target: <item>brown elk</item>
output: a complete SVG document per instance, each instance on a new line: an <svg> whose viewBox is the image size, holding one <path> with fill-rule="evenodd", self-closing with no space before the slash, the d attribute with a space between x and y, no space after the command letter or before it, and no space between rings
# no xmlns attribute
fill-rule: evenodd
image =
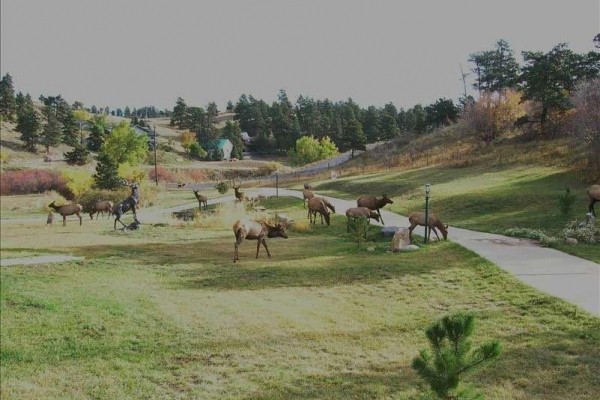
<svg viewBox="0 0 600 400"><path fill-rule="evenodd" d="M304 186L304 189L311 190L313 189L311 184L307 183L306 183L302 186Z"/></svg>
<svg viewBox="0 0 600 400"><path fill-rule="evenodd" d="M139 201L139 186L135 183L132 184L128 183L127 184L131 189L131 195L113 207L113 215L115 216L114 227L116 231L116 222L120 222L126 230L127 226L120 219L127 211L131 210L133 214L134 220L138 225L140 223L137 218L136 209L138 205Z"/></svg>
<svg viewBox="0 0 600 400"><path fill-rule="evenodd" d="M83 207L79 204L74 203L58 206L55 205L55 200L47 207L51 208L56 212L60 214L63 218L63 226L66 226L66 217L72 215L77 215L80 221L80 227L82 224L82 218L81 214Z"/></svg>
<svg viewBox="0 0 600 400"><path fill-rule="evenodd" d="M365 195L361 195L357 200L357 207L366 207L377 212L379 216L381 223L385 226L382 216L380 212L380 208L382 208L387 204L393 204L393 201L385 193L382 198L378 200L375 196Z"/></svg>
<svg viewBox="0 0 600 400"><path fill-rule="evenodd" d="M204 209L206 212L207 208L207 203L208 199L206 196L199 194L197 190L194 190L193 192L199 203L199 209L202 210L202 205L204 205Z"/></svg>
<svg viewBox="0 0 600 400"><path fill-rule="evenodd" d="M440 240L437 230L438 229L440 230L443 236L444 240L447 240L448 230L448 225L443 224L439 218L433 213L428 213L428 221L429 237L432 229L436 235L437 239ZM409 237L412 242L412 232L418 224L420 226L425 226L425 212L415 212L410 214L408 218L410 222L409 233Z"/></svg>
<svg viewBox="0 0 600 400"><path fill-rule="evenodd" d="M589 211L595 218L596 214L594 208L596 202L600 202L600 184L596 184L598 185L591 185L587 190L587 194L589 198L590 201L589 206Z"/></svg>
<svg viewBox="0 0 600 400"><path fill-rule="evenodd" d="M96 221L101 212L103 216L106 211L110 217L112 213L113 204L111 201L105 200L99 200L94 203L91 208L89 212L89 214L92 221L93 219L93 215L96 214Z"/></svg>
<svg viewBox="0 0 600 400"><path fill-rule="evenodd" d="M302 191L303 195L303 202L305 209L306 207L307 200L308 200L314 197L314 193L310 190L309 189L305 189Z"/></svg>
<svg viewBox="0 0 600 400"><path fill-rule="evenodd" d="M323 224L323 217L328 226L330 225L330 210L325 203L322 198L314 197L308 200L308 206L309 210L308 213L309 221L314 224L316 224L316 215L318 212L321 216L321 224Z"/></svg>
<svg viewBox="0 0 600 400"><path fill-rule="evenodd" d="M281 237L286 239L289 237L285 231L286 224L280 223L276 225L271 225L264 221L242 220L238 220L233 226L233 231L236 239L233 262L235 262L240 259L238 249L244 239L253 240L258 240L257 246L256 257L257 259L261 243L262 243L270 259L271 255L268 249L265 238Z"/></svg>
<svg viewBox="0 0 600 400"><path fill-rule="evenodd" d="M240 190L241 186L241 180L236 184L235 179L231 187L234 189L236 199L242 202L246 200L246 197L244 192Z"/></svg>
<svg viewBox="0 0 600 400"><path fill-rule="evenodd" d="M347 221L347 233L349 230L350 220L362 217L367 217L367 223L370 223L370 219L374 219L379 222L379 216L377 212L373 211L366 207L357 207L355 208L350 208L346 211ZM366 231L365 234L366 237Z"/></svg>

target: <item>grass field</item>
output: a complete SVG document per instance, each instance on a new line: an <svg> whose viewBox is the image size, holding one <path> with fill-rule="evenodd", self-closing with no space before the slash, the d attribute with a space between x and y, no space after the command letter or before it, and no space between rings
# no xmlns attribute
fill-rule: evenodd
<svg viewBox="0 0 600 400"><path fill-rule="evenodd" d="M432 184L430 206L449 225L470 229L491 232L501 232L507 228L522 227L541 229L553 236L559 236L566 223L574 218L584 219L587 208L586 185L580 182L574 173L559 167L523 166L508 166L492 168L488 165L452 168L441 166L383 172L365 175L351 176L315 183L315 189L318 193L353 200L363 193L381 196L384 192L393 198L394 203L385 208L403 215L424 209L424 185L427 181ZM580 244L576 246L559 245L559 249L600 263L600 246ZM565 217L560 213L557 200L567 187L576 195L572 217Z"/></svg>
<svg viewBox="0 0 600 400"><path fill-rule="evenodd" d="M262 250L258 260L254 258L255 242L242 243L240 263L232 264L233 234L227 226L209 230L192 223L171 222L168 226L147 226L136 232L112 231L112 222L102 221L47 228L24 222L2 223L2 251L60 252L87 257L85 261L1 269L1 398L6 399L75 398L122 399L157 398L250 399L321 399L410 398L418 394L422 383L410 367L411 360L426 343L423 330L438 317L454 311L470 311L477 316L478 341L498 338L504 348L498 362L467 379L492 399L595 399L600 389L600 320L565 302L537 292L476 255L450 242L434 243L415 253L394 254L386 252L387 243L370 234L370 242L360 250L345 235L345 218L336 217L331 227L316 225L308 233L290 232L290 239L269 239L270 260ZM267 201L267 208L282 210L297 219L306 219L305 211L295 198Z"/></svg>

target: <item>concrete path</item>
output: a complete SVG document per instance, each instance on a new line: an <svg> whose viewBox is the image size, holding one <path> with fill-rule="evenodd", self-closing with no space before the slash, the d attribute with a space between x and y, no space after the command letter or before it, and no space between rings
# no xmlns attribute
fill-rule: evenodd
<svg viewBox="0 0 600 400"><path fill-rule="evenodd" d="M595 315L600 315L600 265L553 249L541 247L534 241L450 227L449 232L449 239L476 253L516 276L522 281L544 292L568 301ZM410 227L408 218L382 209L382 217L387 226ZM356 202L323 196L333 203L338 214L344 215L347 208L356 207ZM263 195L268 196L275 195L275 188L263 188L255 190L246 189L249 196ZM293 190L279 189L279 195L302 198L302 192ZM210 204L233 200L233 196L208 200ZM197 202L169 209L170 212L197 206Z"/></svg>
<svg viewBox="0 0 600 400"><path fill-rule="evenodd" d="M47 256L26 257L18 258L14 258L4 259L0 260L0 265L4 267L5 266L22 265L30 265L52 263L56 263L77 260L83 260L84 257L71 256L61 255L45 255Z"/></svg>

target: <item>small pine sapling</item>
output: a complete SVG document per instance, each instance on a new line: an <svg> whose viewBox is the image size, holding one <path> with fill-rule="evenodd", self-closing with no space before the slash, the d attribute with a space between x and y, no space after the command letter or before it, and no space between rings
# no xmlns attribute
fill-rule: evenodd
<svg viewBox="0 0 600 400"><path fill-rule="evenodd" d="M432 390L439 399L449 400L468 399L483 399L483 396L471 390L462 388L460 383L463 376L472 371L498 357L501 351L501 347L498 341L492 341L472 349L472 343L468 340L474 331L474 316L466 314L456 314L444 317L429 327L426 331L426 335L429 341L432 353L425 349L421 350L419 355L413 359L412 368L428 383Z"/></svg>
<svg viewBox="0 0 600 400"><path fill-rule="evenodd" d="M559 209L562 215L566 217L570 216L572 212L572 208L576 198L575 194L572 194L569 188L566 188L566 192L564 194L558 195L558 201L557 199Z"/></svg>
<svg viewBox="0 0 600 400"><path fill-rule="evenodd" d="M361 242L365 241L367 236L368 222L367 217L364 217L360 217L352 218L348 222L349 235L351 239L357 243L359 249Z"/></svg>

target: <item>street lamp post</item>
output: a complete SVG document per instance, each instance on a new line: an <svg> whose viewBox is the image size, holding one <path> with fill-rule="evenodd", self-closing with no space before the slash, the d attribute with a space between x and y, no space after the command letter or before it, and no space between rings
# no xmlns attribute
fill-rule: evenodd
<svg viewBox="0 0 600 400"><path fill-rule="evenodd" d="M279 175L279 171L275 171L276 181L276 195L277 199L279 197L278 192L278 185Z"/></svg>
<svg viewBox="0 0 600 400"><path fill-rule="evenodd" d="M425 230L424 243L428 243L429 237L428 233L429 231L429 201L431 185L430 183L426 183L425 186Z"/></svg>

